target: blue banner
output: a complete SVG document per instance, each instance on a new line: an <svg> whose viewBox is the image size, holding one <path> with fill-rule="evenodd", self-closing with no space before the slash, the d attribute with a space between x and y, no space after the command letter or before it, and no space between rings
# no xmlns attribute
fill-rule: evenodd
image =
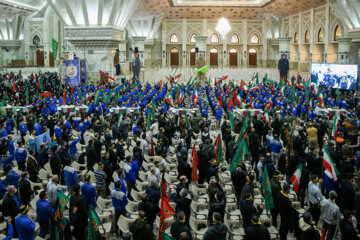
<svg viewBox="0 0 360 240"><path fill-rule="evenodd" d="M80 60L65 60L66 69L67 81L66 83L72 86L78 86L76 85L80 84Z"/></svg>
<svg viewBox="0 0 360 240"><path fill-rule="evenodd" d="M44 133L38 136L37 137L36 141L37 149L38 153L40 149L40 144L42 143L46 143L45 144L49 150L50 144L50 140L51 140L50 136L50 132L48 129L47 132Z"/></svg>

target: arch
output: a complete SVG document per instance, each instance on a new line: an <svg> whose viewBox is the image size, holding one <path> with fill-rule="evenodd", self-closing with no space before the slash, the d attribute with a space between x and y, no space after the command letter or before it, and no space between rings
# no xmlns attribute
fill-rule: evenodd
<svg viewBox="0 0 360 240"><path fill-rule="evenodd" d="M230 41L230 43L237 44L238 44L240 40L239 41L239 36L235 33L234 32L231 36Z"/></svg>
<svg viewBox="0 0 360 240"><path fill-rule="evenodd" d="M197 37L197 35L198 34L194 33L192 35L191 33L190 39L190 43L196 43L195 37Z"/></svg>
<svg viewBox="0 0 360 240"><path fill-rule="evenodd" d="M175 47L171 49L171 53L178 53L180 51Z"/></svg>
<svg viewBox="0 0 360 240"><path fill-rule="evenodd" d="M192 66L196 65L196 49L195 47L191 49L190 52L190 65Z"/></svg>
<svg viewBox="0 0 360 240"><path fill-rule="evenodd" d="M296 45L299 41L298 34L299 33L295 32L294 37L294 42Z"/></svg>
<svg viewBox="0 0 360 240"><path fill-rule="evenodd" d="M228 51L231 53L237 53L239 51L235 48L232 48Z"/></svg>
<svg viewBox="0 0 360 240"><path fill-rule="evenodd" d="M260 43L260 39L257 33L253 33L250 38L250 43L253 44L259 44Z"/></svg>
<svg viewBox="0 0 360 240"><path fill-rule="evenodd" d="M192 48L190 51L191 53L195 53L196 52L196 48Z"/></svg>
<svg viewBox="0 0 360 240"><path fill-rule="evenodd" d="M210 48L210 53L218 53L218 52L217 48L212 48L211 50Z"/></svg>
<svg viewBox="0 0 360 240"><path fill-rule="evenodd" d="M229 51L229 65L232 66L237 66L238 64L238 50L235 48L231 48Z"/></svg>
<svg viewBox="0 0 360 240"><path fill-rule="evenodd" d="M309 43L310 41L310 34L308 30L306 30L305 33L304 37L304 41L305 43Z"/></svg>
<svg viewBox="0 0 360 240"><path fill-rule="evenodd" d="M218 64L218 50L217 48L214 48L210 49L210 65L213 66L217 66Z"/></svg>
<svg viewBox="0 0 360 240"><path fill-rule="evenodd" d="M33 35L33 38L31 40L32 44L35 45L39 45L41 41L40 37L39 37L36 33L34 37Z"/></svg>
<svg viewBox="0 0 360 240"><path fill-rule="evenodd" d="M339 40L337 39L342 37L342 29L340 25L338 24L337 24L334 29L334 36L333 40L335 41Z"/></svg>
<svg viewBox="0 0 360 240"><path fill-rule="evenodd" d="M249 51L249 53L257 53L257 49L255 48L250 48Z"/></svg>
<svg viewBox="0 0 360 240"><path fill-rule="evenodd" d="M317 36L317 42L323 42L324 40L324 33L322 29L323 28L319 28Z"/></svg>
<svg viewBox="0 0 360 240"><path fill-rule="evenodd" d="M177 34L176 33L172 33L174 34L171 34L170 39L170 43L179 43L179 38Z"/></svg>
<svg viewBox="0 0 360 240"><path fill-rule="evenodd" d="M219 43L219 38L217 34L215 33L213 33L210 37L210 43Z"/></svg>

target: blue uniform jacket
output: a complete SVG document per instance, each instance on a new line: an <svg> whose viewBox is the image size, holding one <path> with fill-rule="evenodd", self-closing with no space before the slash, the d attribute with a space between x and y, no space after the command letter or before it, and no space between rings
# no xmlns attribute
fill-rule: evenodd
<svg viewBox="0 0 360 240"><path fill-rule="evenodd" d="M36 208L37 206L36 213L37 213L36 218L37 222L49 222L49 220L52 215L54 211L54 210L51 206L47 200L43 200L39 199L36 203Z"/></svg>
<svg viewBox="0 0 360 240"><path fill-rule="evenodd" d="M81 189L82 195L87 205L87 206L92 205L95 209L96 205L96 191L94 186L89 183L85 184L83 184L81 185Z"/></svg>
<svg viewBox="0 0 360 240"><path fill-rule="evenodd" d="M34 239L35 229L35 223L26 215L20 215L15 218L15 225L18 232L18 239L21 240L32 240Z"/></svg>
<svg viewBox="0 0 360 240"><path fill-rule="evenodd" d="M112 202L115 209L115 211L124 211L126 206L128 202L127 198L125 193L119 190L114 190L111 192Z"/></svg>
<svg viewBox="0 0 360 240"><path fill-rule="evenodd" d="M74 167L73 167L69 165L67 166L65 166L64 171L63 170L66 186L71 187L78 183L78 180L77 173Z"/></svg>

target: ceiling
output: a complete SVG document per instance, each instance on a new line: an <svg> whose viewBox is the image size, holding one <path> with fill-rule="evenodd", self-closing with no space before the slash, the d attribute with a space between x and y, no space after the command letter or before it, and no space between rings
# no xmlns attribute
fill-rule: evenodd
<svg viewBox="0 0 360 240"><path fill-rule="evenodd" d="M133 17L153 17L160 14L164 14L164 18L173 19L180 19L184 18L191 19L215 19L224 16L230 19L265 19L267 14L277 17L282 17L290 15L322 5L326 4L326 0L226 0L222 1L218 0L141 0L141 1ZM249 4L257 4L256 8L253 6L249 7ZM221 7L225 5L228 7Z"/></svg>

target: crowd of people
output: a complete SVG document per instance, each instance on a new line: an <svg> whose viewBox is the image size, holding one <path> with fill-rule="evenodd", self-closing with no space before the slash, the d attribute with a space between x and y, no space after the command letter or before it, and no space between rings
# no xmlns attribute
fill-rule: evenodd
<svg viewBox="0 0 360 240"><path fill-rule="evenodd" d="M360 229L360 151L358 141L360 102L356 91L339 91L321 86L318 90L305 84L272 81L234 82L225 77L205 84L190 80L185 84L159 81L156 85L143 84L138 81L100 85L82 84L77 86L61 85L56 73L37 73L25 78L20 74L7 73L0 75L1 118L0 149L2 168L0 186L2 221L7 221L6 238L33 239L35 235L45 239L104 239L114 237L138 240L171 237L176 240L199 239L235 239L236 234L227 222L229 215L234 214L246 240L261 239L319 239L322 234L329 240L334 238L339 227L342 239L359 239L357 233ZM90 237L93 226L88 224L92 208L102 217L103 206L99 206L99 200L109 202L114 209L111 213L112 228L108 233L101 227L95 229L95 238ZM205 223L194 226L191 221L199 215L193 203L205 206ZM136 216L129 224L127 231L119 227L118 219L132 219L130 205L136 208ZM174 215L170 226L162 227L165 214ZM67 111L66 106L86 107L84 111ZM236 109L245 109L246 114L238 115ZM269 223L260 222L269 213ZM229 212L230 204L239 214ZM325 114L325 109L339 110ZM263 179L267 180L271 189L265 191L267 182ZM167 202L171 205L164 209L163 202ZM40 173L49 172L45 179ZM275 228L275 233L269 230L270 225ZM36 209L31 203L36 198ZM261 198L260 205L254 200ZM234 204L230 201L234 195ZM63 220L58 224L59 216ZM269 196L273 204L269 204Z"/></svg>

